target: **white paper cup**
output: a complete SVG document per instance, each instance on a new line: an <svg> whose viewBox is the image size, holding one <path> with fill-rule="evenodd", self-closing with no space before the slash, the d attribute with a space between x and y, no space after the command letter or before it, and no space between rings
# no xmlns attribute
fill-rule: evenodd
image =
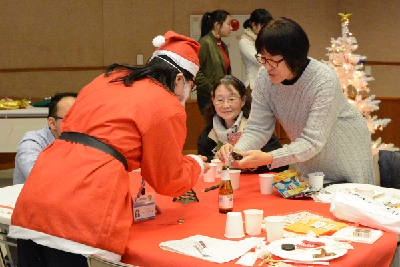
<svg viewBox="0 0 400 267"><path fill-rule="evenodd" d="M259 174L259 178L261 194L272 194L273 190L273 188L272 184L274 181L274 174Z"/></svg>
<svg viewBox="0 0 400 267"><path fill-rule="evenodd" d="M358 188L357 187L357 191L361 194L369 198L373 199L373 197L374 189L372 187L368 186L362 186Z"/></svg>
<svg viewBox="0 0 400 267"><path fill-rule="evenodd" d="M216 163L217 165L216 170L216 174L215 178L219 178L221 177L221 173L222 172L218 173L218 170L221 170L223 165L223 163L218 159L215 159L211 160L211 163Z"/></svg>
<svg viewBox="0 0 400 267"><path fill-rule="evenodd" d="M313 173L309 173L311 174L308 174L309 179L309 183L313 188L317 190L321 190L323 188L323 184L324 176L317 176Z"/></svg>
<svg viewBox="0 0 400 267"><path fill-rule="evenodd" d="M245 225L246 233L250 235L260 235L261 233L261 228L263 216L263 210L251 209L243 211L245 215Z"/></svg>
<svg viewBox="0 0 400 267"><path fill-rule="evenodd" d="M233 190L235 190L239 189L239 185L241 170L229 170L229 174Z"/></svg>
<svg viewBox="0 0 400 267"><path fill-rule="evenodd" d="M228 211L227 216L225 231L225 237L230 238L240 238L244 236L243 224L242 213L240 212L229 212Z"/></svg>
<svg viewBox="0 0 400 267"><path fill-rule="evenodd" d="M269 216L265 218L265 223L267 236L267 240L268 242L272 242L283 238L283 233L284 223L285 217L281 216Z"/></svg>
<svg viewBox="0 0 400 267"><path fill-rule="evenodd" d="M210 168L205 174L204 172L203 179L204 177L204 182L215 182L215 178L217 165L216 163L210 163Z"/></svg>

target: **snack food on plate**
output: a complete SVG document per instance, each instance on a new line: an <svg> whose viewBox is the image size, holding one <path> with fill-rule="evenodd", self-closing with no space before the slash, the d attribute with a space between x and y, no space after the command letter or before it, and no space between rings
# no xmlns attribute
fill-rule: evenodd
<svg viewBox="0 0 400 267"><path fill-rule="evenodd" d="M328 253L324 248L321 248L321 253L319 254L313 254L313 258L322 258L336 255L336 253L332 252Z"/></svg>

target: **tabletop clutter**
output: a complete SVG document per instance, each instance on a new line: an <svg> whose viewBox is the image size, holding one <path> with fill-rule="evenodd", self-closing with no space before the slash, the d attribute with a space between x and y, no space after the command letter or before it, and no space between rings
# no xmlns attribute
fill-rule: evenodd
<svg viewBox="0 0 400 267"><path fill-rule="evenodd" d="M270 266L294 266L289 263L329 265L329 260L340 257L347 253L347 249L353 249L351 242L373 243L381 237L384 231L400 233L400 215L393 203L389 201L381 199L377 202L377 194L382 195L377 186L354 184L342 184L323 188L324 173L318 172L309 174L306 180L301 173L290 170L275 174L259 174L260 194L272 194L274 188L284 199L307 198L312 198L317 202L331 202L331 211L338 219L333 220L312 212L304 211L281 215L265 214L263 210L251 209L242 211L234 211L234 191L239 189L240 171L233 172L227 168L222 168L220 162L216 161L209 172L204 175L204 182L214 182L218 173L221 178L221 184L204 189L203 193L214 189L224 189L224 196L219 195L219 202L220 212L226 213L225 236L228 240L222 240L200 235L196 235L180 240L165 241L159 244L161 248L213 262L222 263L231 261L240 258L236 263L245 266L253 266L257 259L261 259L260 265L266 264ZM238 241L230 239L244 238ZM235 181L230 181L231 174ZM375 229L366 228L366 225Z"/></svg>

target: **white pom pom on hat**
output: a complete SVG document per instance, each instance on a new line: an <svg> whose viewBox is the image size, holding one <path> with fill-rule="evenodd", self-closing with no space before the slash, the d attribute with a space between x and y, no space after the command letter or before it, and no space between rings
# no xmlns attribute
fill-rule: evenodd
<svg viewBox="0 0 400 267"><path fill-rule="evenodd" d="M179 66L184 69L188 71L195 77L200 67L198 56L200 45L197 41L182 35L180 35L172 31L168 31L164 36L158 36L154 38L152 42L155 47L157 47L151 58L151 59L158 56L163 55L167 56L175 62Z"/></svg>
<svg viewBox="0 0 400 267"><path fill-rule="evenodd" d="M159 47L162 45L164 45L166 40L165 40L164 36L159 35L155 37L152 42L153 45L158 48Z"/></svg>

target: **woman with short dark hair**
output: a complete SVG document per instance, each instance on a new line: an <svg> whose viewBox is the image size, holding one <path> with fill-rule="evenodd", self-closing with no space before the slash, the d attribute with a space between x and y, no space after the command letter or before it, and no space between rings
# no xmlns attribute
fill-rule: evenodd
<svg viewBox="0 0 400 267"><path fill-rule="evenodd" d="M252 95L253 96L251 114L239 141L235 144L235 149L240 151L244 158L239 161L233 161L232 166L240 168L250 168L262 165L269 165L273 168L288 164L296 164L296 170L306 174L314 172L323 172L325 176L324 183L350 182L375 184L374 180L371 151L371 136L364 118L348 101L343 94L337 75L329 66L307 56L309 49L309 43L306 33L296 22L286 18L277 18L263 28L256 41L257 54L256 58L263 65L265 69L260 70ZM273 132L275 120L279 121L291 140L290 144L268 153L263 152L259 149L268 142ZM228 153L234 148L228 144L219 150L218 157L222 160L226 160Z"/></svg>

